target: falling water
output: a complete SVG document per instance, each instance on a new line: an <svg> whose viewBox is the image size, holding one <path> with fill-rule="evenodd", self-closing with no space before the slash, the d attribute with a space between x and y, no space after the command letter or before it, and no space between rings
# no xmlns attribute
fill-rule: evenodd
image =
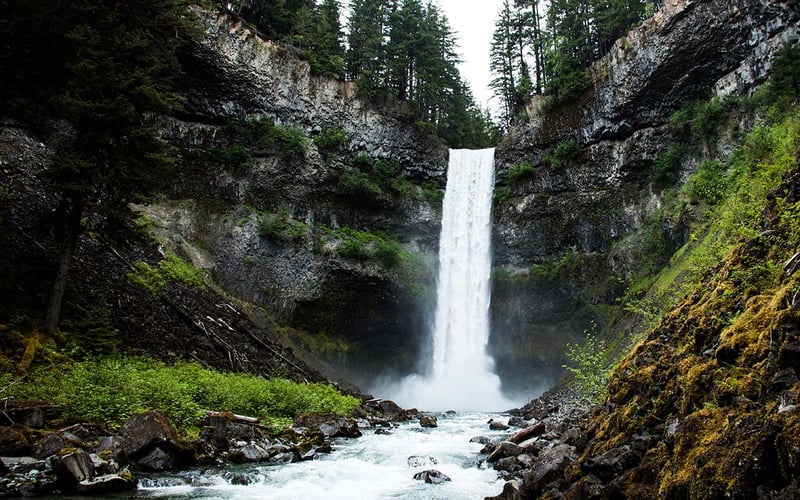
<svg viewBox="0 0 800 500"><path fill-rule="evenodd" d="M494 372L492 359L488 354L491 257L491 213L494 178L494 148L481 150L450 150L448 177L444 201L439 256L439 269L436 313L432 336L433 346L428 375L424 376L412 375L387 392L403 405L429 409L453 409L466 411L485 410L502 410L514 405L502 397L499 378Z"/></svg>

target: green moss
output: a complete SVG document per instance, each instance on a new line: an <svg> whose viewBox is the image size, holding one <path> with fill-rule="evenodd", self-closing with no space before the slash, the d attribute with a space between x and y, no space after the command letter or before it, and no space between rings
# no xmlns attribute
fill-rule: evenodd
<svg viewBox="0 0 800 500"><path fill-rule="evenodd" d="M195 267L190 263L172 252L167 251L164 259L154 266L142 261L138 261L133 264L137 271L128 274L129 279L145 288L154 296L159 294L165 288L169 277L175 281L202 289L206 288L208 278L206 272Z"/></svg>
<svg viewBox="0 0 800 500"><path fill-rule="evenodd" d="M583 149L574 139L567 139L558 144L553 150L543 156L541 160L541 163L555 169L563 169L574 159L583 154Z"/></svg>

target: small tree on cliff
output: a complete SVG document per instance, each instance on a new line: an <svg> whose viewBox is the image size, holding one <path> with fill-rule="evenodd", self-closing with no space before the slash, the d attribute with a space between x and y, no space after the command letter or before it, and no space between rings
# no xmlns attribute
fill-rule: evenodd
<svg viewBox="0 0 800 500"><path fill-rule="evenodd" d="M5 14L18 15L3 36L1 45L13 53L3 61L3 83L18 86L8 95L20 105L18 111L25 120L26 102L33 103L39 98L45 98L45 105L35 105L50 116L60 137L51 168L45 173L61 197L56 216L58 234L62 243L58 266L45 316L44 333L53 334L57 327L71 262L76 243L88 216L111 222L127 211L127 204L146 194L172 163L171 149L158 138L152 116L177 108L182 100L172 87L172 79L179 67L175 51L189 25L188 0L73 0L69 2L9 0L4 3ZM14 60L42 55L52 66L33 80L15 69ZM35 46L22 46L15 39L27 40L21 33L31 28L26 19L43 29Z"/></svg>

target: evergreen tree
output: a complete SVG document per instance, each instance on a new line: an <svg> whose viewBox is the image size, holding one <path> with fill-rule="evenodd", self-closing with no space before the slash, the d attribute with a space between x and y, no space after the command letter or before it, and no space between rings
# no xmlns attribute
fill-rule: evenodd
<svg viewBox="0 0 800 500"><path fill-rule="evenodd" d="M386 61L384 38L385 37L389 3L385 0L353 0L350 7L350 16L348 22L348 50L346 56L346 71L348 78L355 80L358 84L359 90L368 94L380 89L384 81L383 76L385 72Z"/></svg>
<svg viewBox="0 0 800 500"><path fill-rule="evenodd" d="M20 16L3 26L0 45L11 50L0 69L3 87L13 86L7 95L21 119L29 121L31 109L44 111L59 124L53 129L61 134L51 168L45 173L61 196L57 217L63 247L45 318L45 332L52 335L56 330L73 252L85 218L90 217L107 222L117 220L127 212L128 203L147 193L155 179L163 178L172 161L170 149L159 139L151 115L180 107L181 99L173 89L171 80L179 68L175 51L181 41L180 34L188 30L187 0L74 0L67 2L8 0L4 3L5 13ZM21 73L27 68L14 66L14 61L45 53L50 67L42 70L48 78L43 80ZM33 24L41 28L34 47L19 45ZM44 98L43 102L31 106L35 98Z"/></svg>
<svg viewBox="0 0 800 500"><path fill-rule="evenodd" d="M342 43L343 36L339 19L341 6L337 0L326 0L312 9L304 5L297 10L293 27L292 41L293 45L300 49L304 58L309 61L312 73L326 75L338 78L344 78L344 49Z"/></svg>
<svg viewBox="0 0 800 500"><path fill-rule="evenodd" d="M530 72L525 56L529 33L522 17L517 10L513 9L509 0L504 0L499 15L493 35L490 56L490 70L494 77L490 82L490 86L503 105L503 119L507 126L516 112L533 91L533 84L530 77Z"/></svg>
<svg viewBox="0 0 800 500"><path fill-rule="evenodd" d="M548 11L547 22L550 45L546 51L547 65L547 79L546 92L553 97L555 104L577 96L590 85L587 67L592 60L594 51L591 42L591 34L589 29L591 22L589 4L578 0L552 0Z"/></svg>

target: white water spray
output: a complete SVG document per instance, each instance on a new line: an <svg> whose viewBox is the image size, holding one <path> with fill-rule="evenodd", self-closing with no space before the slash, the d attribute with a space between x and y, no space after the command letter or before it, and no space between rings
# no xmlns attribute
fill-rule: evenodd
<svg viewBox="0 0 800 500"><path fill-rule="evenodd" d="M508 409L515 404L503 398L500 388L500 379L494 372L492 359L488 354L491 257L491 213L494 178L494 148L481 150L450 150L448 177L443 206L443 214L440 241L436 316L433 331L433 350L428 376L412 375L386 391L402 405L418 407L425 410L496 411Z"/></svg>

